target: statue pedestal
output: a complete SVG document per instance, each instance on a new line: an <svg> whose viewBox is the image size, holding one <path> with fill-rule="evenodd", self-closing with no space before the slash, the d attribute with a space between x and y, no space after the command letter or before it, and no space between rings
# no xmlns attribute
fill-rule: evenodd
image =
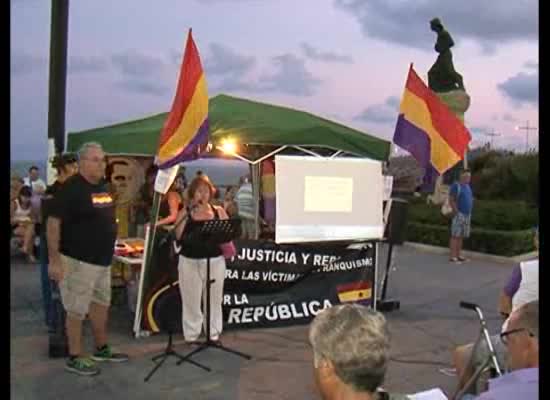
<svg viewBox="0 0 550 400"><path fill-rule="evenodd" d="M452 91L441 93L435 93L464 124L464 114L468 109L470 105L470 96L463 90L458 89Z"/></svg>
<svg viewBox="0 0 550 400"><path fill-rule="evenodd" d="M459 89L451 91L440 93L435 92L437 96L441 99L443 103L447 105L453 114L458 117L463 124L465 112L469 109L470 103L470 97L466 91ZM435 193L441 192L442 180L443 179L436 181L436 186L434 192ZM464 168L468 168L467 150L465 151L463 163Z"/></svg>

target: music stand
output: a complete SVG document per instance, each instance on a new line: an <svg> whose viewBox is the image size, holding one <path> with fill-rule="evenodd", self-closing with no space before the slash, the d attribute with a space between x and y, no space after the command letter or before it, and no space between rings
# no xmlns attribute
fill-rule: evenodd
<svg viewBox="0 0 550 400"><path fill-rule="evenodd" d="M191 242L198 241L216 246L229 242L240 236L240 229L241 221L237 219L224 220L216 219L215 220L199 221L192 220L187 222L187 226L186 239ZM186 361L191 362L190 357L210 347L216 348L239 356L250 360L251 356L224 346L220 343L211 340L210 335L210 288L214 280L210 280L210 258L207 258L206 285L206 341L200 345L177 362L177 366Z"/></svg>

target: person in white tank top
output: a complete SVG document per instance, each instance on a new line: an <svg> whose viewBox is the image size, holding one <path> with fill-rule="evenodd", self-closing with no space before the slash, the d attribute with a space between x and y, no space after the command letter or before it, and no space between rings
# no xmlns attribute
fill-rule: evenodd
<svg viewBox="0 0 550 400"><path fill-rule="evenodd" d="M514 268L510 277L500 296L499 303L499 311L501 315L505 320L501 330L506 331L509 315L513 311L525 304L539 299L539 262L538 258L522 262ZM534 241L535 249L538 253L539 245L538 228L535 228Z"/></svg>
<svg viewBox="0 0 550 400"><path fill-rule="evenodd" d="M503 319L503 324L501 328L501 332L507 331L507 327L510 314L525 304L538 300L539 294L539 281L538 277L539 263L538 258L523 262L514 267L511 274L504 287L501 291L499 299L498 310ZM460 383L459 388L471 377L475 369L484 361L488 354L488 348L483 341L481 346L474 355L474 367L467 369L466 367L469 359L472 354L472 344L457 347L454 351L453 356L453 360ZM494 334L491 338L499 363L501 367L506 367L506 355L507 351L506 347L502 342L499 334ZM538 253L539 247L538 227L534 231L534 247Z"/></svg>
<svg viewBox="0 0 550 400"><path fill-rule="evenodd" d="M11 224L14 228L14 234L22 239L23 241L22 251L28 258L30 262L37 262L33 254L35 227L35 222L33 218L31 201L32 193L29 187L24 186L20 190L17 198L12 201L10 209Z"/></svg>

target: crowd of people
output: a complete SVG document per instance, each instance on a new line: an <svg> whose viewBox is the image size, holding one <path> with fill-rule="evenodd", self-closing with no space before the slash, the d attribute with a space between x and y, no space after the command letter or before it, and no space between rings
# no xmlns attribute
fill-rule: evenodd
<svg viewBox="0 0 550 400"><path fill-rule="evenodd" d="M510 360L510 349L508 336L518 332L513 316L523 306L537 302L538 308L539 291L539 259L533 259L516 265L503 287L498 299L498 311L503 321L500 333L495 334L490 337L492 346L495 352L496 358L500 368L506 368L511 361L518 364L518 360ZM462 389L479 368L483 367L484 363L490 355L490 350L485 340L478 343L471 343L457 347L453 353L453 362L458 378L458 384L457 391ZM530 366L525 368L538 369L538 309L536 309L537 317L536 328L533 321L530 322L531 332L537 333L533 337L536 341L537 347L529 347L525 353L523 363ZM524 394L534 395L532 391L538 382L538 371L531 370L525 380L518 381L518 386L522 385L526 387ZM539 244L538 229L534 229L534 245L538 252ZM519 373L522 377L524 372Z"/></svg>
<svg viewBox="0 0 550 400"><path fill-rule="evenodd" d="M66 316L65 329L69 353L65 369L76 374L90 376L100 373L97 363L102 361L121 362L129 360L127 355L113 351L108 340L107 325L111 300L111 267L117 234L116 203L116 189L110 181L106 155L98 143L85 143L77 155L65 154L56 156L51 165L58 172L56 181L47 187L40 178L36 167L31 167L27 179L12 179L11 219L12 233L21 240L21 249L30 262L35 262L34 239L37 234L40 240L41 279L45 322L51 332L56 329L52 314L52 290L58 288ZM187 220L240 218L244 220L243 238L248 238L255 234L250 225L253 220L253 202L251 186L247 178L242 179L239 186L228 187L223 197L203 171L199 171L188 186L184 172L177 177L162 200L155 228L175 230L181 249L178 266L183 309L183 332L187 342L193 344L197 342L203 325L201 302L205 280L203 264L210 256L216 283L212 286L211 341L218 341L223 328L222 311L223 284L225 272L225 259L220 248L202 243L188 243L186 237ZM145 182L131 208L131 218L140 236L144 235L145 228L150 222L157 168L152 166L146 170ZM85 355L82 344L82 320L90 319L96 348L90 356Z"/></svg>
<svg viewBox="0 0 550 400"><path fill-rule="evenodd" d="M56 182L49 188L40 177L40 169L36 166L30 166L27 177L12 176L10 184L10 209L11 235L14 240L14 247L22 253L29 262L35 263L39 254L39 240L44 238L40 235L43 218L43 205L52 195L47 189L58 190L59 184L78 171L76 155L70 154L55 157L52 161L52 166L57 172ZM221 190L215 188L212 198L212 203L221 206L230 217L243 219L243 238L252 238L254 234L254 205L251 186L248 177L242 177L238 185L226 187L222 198ZM135 199L132 200L129 216L129 223L134 228L132 232L138 237L145 238L145 226L150 223L153 202L154 186L157 169L156 165L152 165L145 171L145 182L140 189ZM161 203L156 227L172 229L178 213L188 202L187 188L188 184L184 172L179 174ZM116 204L117 194L116 189L109 179L110 170L106 166L105 179L107 190L112 196ZM195 175L209 178L200 169ZM68 162L68 173L63 169Z"/></svg>
<svg viewBox="0 0 550 400"><path fill-rule="evenodd" d="M209 182L212 186L212 194L209 200L211 204L223 208L229 217L242 219L242 238L253 238L255 234L254 227L255 221L254 202L251 183L247 176L240 178L238 185L227 186L223 195L210 179L202 170L198 170L194 176ZM193 200L189 193L190 188L184 170L176 178L161 201L156 227L161 227L168 230L173 229L179 212L189 206ZM158 170L155 165L151 165L145 172L145 181L132 204L129 221L136 226L136 236L145 237L145 228L150 222L153 203L154 187L155 178Z"/></svg>
<svg viewBox="0 0 550 400"><path fill-rule="evenodd" d="M539 263L538 258L518 264L512 271L499 296L498 309L503 321L501 331L490 338L501 375L496 374L497 367L491 362L486 363L492 354L488 344L482 337L478 342L457 347L451 355L458 384L452 400L504 400L513 399L534 400L539 398ZM313 351L313 361L317 386L324 400L347 399L407 399L403 394L387 393L381 388L388 364L391 338L385 318L377 311L358 305L338 305L319 313L310 326L310 341ZM538 229L534 230L534 245L538 252L539 242ZM487 370L492 379L485 380Z"/></svg>
<svg viewBox="0 0 550 400"><path fill-rule="evenodd" d="M39 177L39 168L36 166L31 166L28 171L28 176L21 178L17 176L12 176L10 184L10 214L11 236L22 253L31 262L36 262L36 243L35 239L40 228L41 216L41 206L42 198L46 191L46 185L43 180Z"/></svg>
<svg viewBox="0 0 550 400"><path fill-rule="evenodd" d="M402 394L388 393L381 387L389 364L391 339L387 322L382 314L364 306L347 304L334 306L318 314L310 325L309 337L312 348L316 384L323 399L328 400L344 399L348 400L359 399L376 400L380 399L399 400L409 398ZM539 300L533 300L513 309L509 317L506 330L499 334L505 349L507 361L503 375L491 380L487 389L483 393L467 394L456 400L504 400L513 399L534 400L539 398Z"/></svg>
<svg viewBox="0 0 550 400"><path fill-rule="evenodd" d="M20 186L11 201L11 223L14 234L21 238L23 252L32 260L32 243L36 233L35 224L41 224L41 274L46 323L52 328L49 304L51 300L50 279L57 281L66 313L66 330L69 353L65 369L76 374L89 376L99 374L98 361L125 362L128 356L113 349L109 343L107 326L111 301L111 266L117 231L114 195L105 178L106 156L99 144L87 142L76 156L68 154L57 156L52 165L57 171L57 180L47 188L39 179L35 167L31 168L27 181L18 181ZM210 341L219 342L223 329L222 302L226 264L221 246L198 242L187 235L190 222L239 217L242 221L244 238L253 235L254 212L252 188L247 178L242 179L239 186L228 187L222 197L207 175L200 170L188 185L185 175L178 176L163 199L156 226L161 229L174 229L178 253L179 286L182 303L182 324L185 341L190 347L200 343L204 322L201 302L206 282L205 264L208 257L212 267ZM370 308L355 304L336 305L318 314L310 325L309 338L312 349L316 384L323 399L406 399L404 395L385 392L382 387L390 358L391 340L388 323L382 314ZM502 331L491 337L503 375L491 380L484 393L467 393L460 399L538 399L539 336L538 293L538 259L523 263L514 268L499 297L499 311L503 318ZM473 203L468 189L469 173L464 171L457 186L451 189L452 205L456 212L452 225L451 262L464 262L461 252L461 238L466 237ZM456 347L453 356L458 382L457 392L461 390L490 353L488 346L483 342ZM154 166L147 170L145 182L134 205L133 217L141 233L150 221L156 171ZM90 357L85 354L82 343L82 320L90 318L95 347ZM33 206L33 196L40 198L40 210ZM538 250L538 230L534 231L534 242Z"/></svg>

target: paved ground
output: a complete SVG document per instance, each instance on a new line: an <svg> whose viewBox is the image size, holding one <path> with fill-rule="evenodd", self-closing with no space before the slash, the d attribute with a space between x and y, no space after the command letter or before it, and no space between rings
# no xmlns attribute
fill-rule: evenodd
<svg viewBox="0 0 550 400"><path fill-rule="evenodd" d="M224 344L255 356L250 362L212 348L202 353L195 359L209 366L214 371L207 373L189 364L176 367L174 361L167 362L148 384L142 380L153 365L149 357L163 350L165 337L157 336L136 340L130 335L132 322L128 311L123 307L114 307L111 325L112 342L118 349L128 352L132 358L131 362L123 365L105 365L100 376L90 378L80 377L63 372L63 360L50 360L47 356L47 337L40 300L38 266L21 264L13 260L11 267L11 398L20 400L49 399L152 399L230 399L249 400L294 399L308 400L318 398L314 390L311 368L311 355L307 340L307 326L287 328L233 332L224 335ZM494 331L498 328L499 320L496 310L498 292L510 271L512 266L478 261L460 265L449 265L446 256L423 253L411 249L399 248L396 259L396 269L390 277L388 297L401 300L401 310L386 314L392 333L392 359L384 387L393 392L410 393L438 386L448 393L454 389L454 378L440 374L439 369L449 364L450 349L457 344L472 341L478 333L478 324L474 313L457 307L460 300L475 302L482 306ZM177 342L179 351L186 351L180 337ZM85 325L86 336L90 337L90 327ZM380 264L386 265L383 256Z"/></svg>

